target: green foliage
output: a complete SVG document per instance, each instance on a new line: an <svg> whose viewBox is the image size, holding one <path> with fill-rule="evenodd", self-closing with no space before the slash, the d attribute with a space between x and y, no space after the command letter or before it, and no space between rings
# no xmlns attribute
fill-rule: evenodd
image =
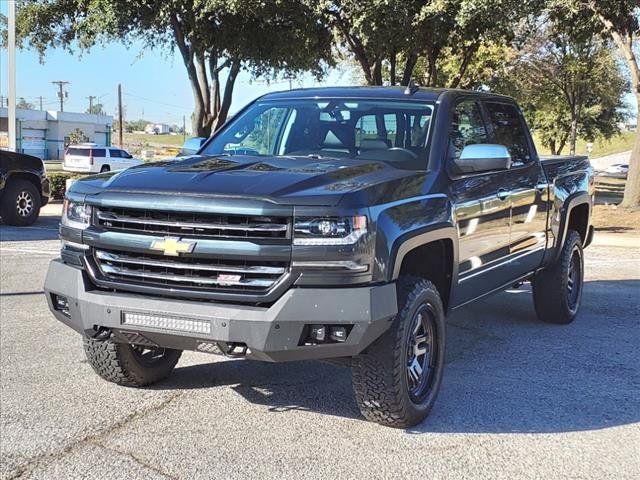
<svg viewBox="0 0 640 480"><path fill-rule="evenodd" d="M73 145L88 142L89 138L80 128L76 128L71 132L69 134L69 141L71 145Z"/></svg>
<svg viewBox="0 0 640 480"><path fill-rule="evenodd" d="M16 103L16 108L20 109L24 109L31 110L35 108L33 104L25 100L25 98L21 97L20 97Z"/></svg>
<svg viewBox="0 0 640 480"><path fill-rule="evenodd" d="M107 113L105 113L103 104L99 103L96 103L86 110L86 113L91 114L100 115L104 115Z"/></svg>
<svg viewBox="0 0 640 480"><path fill-rule="evenodd" d="M234 85L239 72L244 69L254 75L295 74L302 71L311 71L318 77L322 76L324 64L332 61L331 54L330 33L316 18L307 4L297 0L186 0L140 0L133 2L117 0L22 0L19 5L17 28L22 44L35 49L42 55L51 47L86 50L96 45L116 40L128 45L135 40L140 40L150 48L177 49L181 54L193 91L195 107L192 119L194 135L206 136L225 121L231 104ZM223 83L220 77L225 71L227 75Z"/></svg>
<svg viewBox="0 0 640 480"><path fill-rule="evenodd" d="M511 41L515 36L515 30L520 20L540 10L542 2L537 0L441 0L429 2L414 0L372 0L365 2L354 0L312 2L326 23L333 29L340 51L359 65L366 83L380 86L383 82L407 84L412 75L420 85L457 87L462 85L470 67L480 55ZM488 56L485 61L473 66L477 71L491 69L493 60ZM477 82L471 81L463 83L471 85Z"/></svg>
<svg viewBox="0 0 640 480"><path fill-rule="evenodd" d="M66 189L66 179L76 179L82 176L79 174L64 172L49 172L46 177L49 179L51 196L54 199L60 199L64 198L65 193Z"/></svg>
<svg viewBox="0 0 640 480"><path fill-rule="evenodd" d="M577 31L558 30L558 24L540 22L536 31L521 48L513 50L506 75L500 77L493 85L496 90L514 96L520 103L541 144L555 153L559 153L568 145L573 152L578 137L591 141L600 138L607 139L619 132L618 123L625 120L624 97L629 85L619 71L611 45L580 27Z"/></svg>

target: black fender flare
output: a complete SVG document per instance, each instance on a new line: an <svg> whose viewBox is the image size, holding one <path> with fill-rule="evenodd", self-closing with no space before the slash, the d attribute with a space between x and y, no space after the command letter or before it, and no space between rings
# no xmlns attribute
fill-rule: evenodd
<svg viewBox="0 0 640 480"><path fill-rule="evenodd" d="M577 192L570 195L564 202L560 210L560 219L556 243L554 247L555 250L550 260L554 262L558 259L565 241L567 233L569 220L572 211L575 207L586 204L588 207L588 220L587 229L583 246L587 246L591 239L592 235L590 221L592 209L592 199L588 192Z"/></svg>
<svg viewBox="0 0 640 480"><path fill-rule="evenodd" d="M451 241L452 247L452 259L451 284L449 294L449 298L453 298L454 289L458 282L458 233L457 228L450 224L439 224L424 227L408 232L397 238L393 245L390 257L393 260L390 280L394 281L398 279L403 260L407 254L417 248L430 243L441 240L446 240Z"/></svg>

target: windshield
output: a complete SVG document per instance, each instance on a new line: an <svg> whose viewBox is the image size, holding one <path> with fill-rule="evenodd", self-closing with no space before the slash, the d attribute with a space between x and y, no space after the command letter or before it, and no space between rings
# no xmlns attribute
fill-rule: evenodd
<svg viewBox="0 0 640 480"><path fill-rule="evenodd" d="M433 103L341 98L337 99L297 99L257 102L233 119L211 139L202 153L209 154L327 158L346 158L383 161L391 163L400 168L426 169L426 146L430 123L434 108Z"/></svg>

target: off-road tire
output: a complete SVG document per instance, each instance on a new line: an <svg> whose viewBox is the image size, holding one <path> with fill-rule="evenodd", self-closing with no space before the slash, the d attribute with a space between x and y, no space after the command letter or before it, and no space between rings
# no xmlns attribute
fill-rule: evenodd
<svg viewBox="0 0 640 480"><path fill-rule="evenodd" d="M15 181L10 179L3 195L0 207L0 214L4 223L8 225L19 226L28 226L33 224L37 219L39 215L41 204L41 198L40 193L34 184L24 179L16 179ZM19 205L19 202L24 202L26 198L30 203L27 205ZM28 215L23 214L28 207Z"/></svg>
<svg viewBox="0 0 640 480"><path fill-rule="evenodd" d="M87 360L97 374L104 379L122 386L139 387L153 384L169 376L177 363L181 355L182 350L165 349L161 358L155 359L153 365L144 365L135 353L134 346L128 344L115 342L112 337L105 340L98 340L84 337L84 348Z"/></svg>
<svg viewBox="0 0 640 480"><path fill-rule="evenodd" d="M541 321L556 324L570 324L575 318L579 309L582 292L584 265L583 258L582 241L579 233L573 230L569 230L559 258L550 266L536 274L532 280L532 289L536 314ZM572 263L572 259L579 261L579 282L571 281L578 289L576 302L572 306L569 294L570 270Z"/></svg>
<svg viewBox="0 0 640 480"><path fill-rule="evenodd" d="M445 339L445 315L440 295L433 283L424 279L413 277L402 277L397 281L398 313L389 329L362 353L353 358L352 365L353 384L356 401L363 416L368 420L387 426L398 428L405 428L413 426L422 421L429 413L436 399L441 384L444 361ZM412 329L415 315L426 305L433 314L435 354L435 365L432 380L424 398L416 403L409 393L409 382L407 370L408 329Z"/></svg>

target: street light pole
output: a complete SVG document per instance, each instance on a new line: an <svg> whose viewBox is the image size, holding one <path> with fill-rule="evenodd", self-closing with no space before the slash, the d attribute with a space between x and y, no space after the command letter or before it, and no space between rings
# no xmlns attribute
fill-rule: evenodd
<svg viewBox="0 0 640 480"><path fill-rule="evenodd" d="M16 117L16 68L15 37L16 13L16 5L15 0L8 0L8 44L7 46L8 52L8 134L9 150L16 151L17 146L16 129L17 122Z"/></svg>

